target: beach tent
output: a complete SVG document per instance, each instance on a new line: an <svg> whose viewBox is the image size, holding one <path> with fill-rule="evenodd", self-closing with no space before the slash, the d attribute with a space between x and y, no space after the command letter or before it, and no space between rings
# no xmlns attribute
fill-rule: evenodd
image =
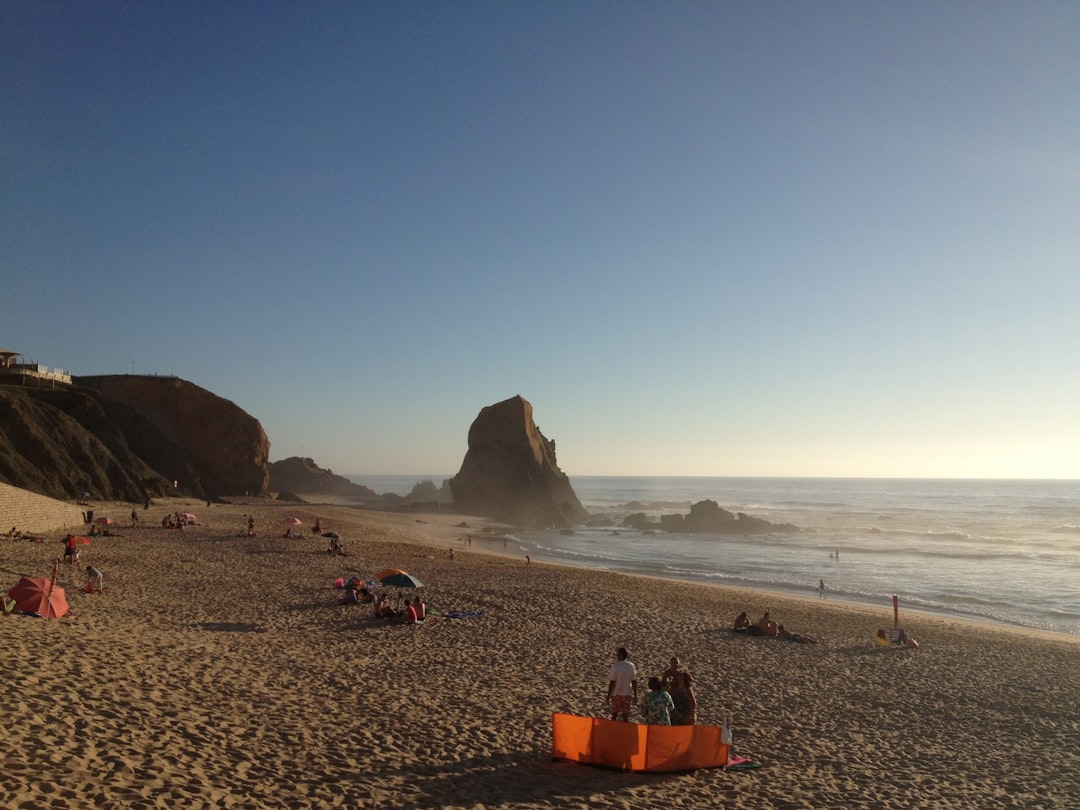
<svg viewBox="0 0 1080 810"><path fill-rule="evenodd" d="M23 577L9 590L8 595L15 603L16 610L39 615L45 618L59 618L70 612L64 589L56 585L57 567L55 563L52 579L41 577L35 578Z"/></svg>
<svg viewBox="0 0 1080 810"><path fill-rule="evenodd" d="M727 766L730 754L730 745L722 741L722 727L703 725L681 726L648 725L555 713L553 717L553 740L552 759L570 761L631 771L684 771L702 768Z"/></svg>

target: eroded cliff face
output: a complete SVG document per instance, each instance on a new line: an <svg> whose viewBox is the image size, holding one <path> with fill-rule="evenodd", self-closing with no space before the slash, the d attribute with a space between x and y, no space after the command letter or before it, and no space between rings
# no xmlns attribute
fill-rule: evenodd
<svg viewBox="0 0 1080 810"><path fill-rule="evenodd" d="M75 500L87 491L96 499L139 501L147 494L156 494L164 485L163 478L132 452L121 433L112 423L96 395L67 388L30 390L0 385L0 481L59 500Z"/></svg>
<svg viewBox="0 0 1080 810"><path fill-rule="evenodd" d="M554 442L545 438L535 424L531 404L519 395L484 408L469 428L468 449L460 470L449 482L456 508L469 513L480 514L532 526L571 526L584 520L588 516L573 490L568 477L558 468Z"/></svg>
<svg viewBox="0 0 1080 810"><path fill-rule="evenodd" d="M267 492L269 442L259 422L235 405L195 385L176 378L125 376L75 378L75 386L52 389L25 389L0 385L0 481L59 499L73 499L88 491L93 499L141 501L145 498L173 493L206 497L241 494L263 495Z"/></svg>
<svg viewBox="0 0 1080 810"><path fill-rule="evenodd" d="M98 392L106 410L123 429L132 450L151 466L186 489L203 497L233 494L264 495L269 487L268 459L270 444L260 422L236 405L196 385L178 378L128 375L79 377L77 382Z"/></svg>

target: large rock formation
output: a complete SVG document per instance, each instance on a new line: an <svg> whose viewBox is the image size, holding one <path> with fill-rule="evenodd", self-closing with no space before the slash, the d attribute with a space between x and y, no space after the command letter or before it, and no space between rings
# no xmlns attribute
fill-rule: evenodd
<svg viewBox="0 0 1080 810"><path fill-rule="evenodd" d="M275 492L285 491L304 495L308 494L369 500L378 498L377 493L367 487L357 484L342 476L335 474L331 470L321 468L310 458L291 457L269 464L270 489Z"/></svg>
<svg viewBox="0 0 1080 810"><path fill-rule="evenodd" d="M502 402L485 407L471 425L468 436L468 449L459 472L449 482L456 508L468 513L485 515L532 526L569 526L579 523L587 517L566 475L558 468L554 443L543 436L533 420L531 404L519 395Z"/></svg>
<svg viewBox="0 0 1080 810"><path fill-rule="evenodd" d="M234 404L177 377L122 376L78 377L74 386L54 389L25 389L0 385L0 481L60 499L71 499L86 491L95 499L141 501L146 497L172 493L208 497L241 494L263 495L267 492L269 442L259 422Z"/></svg>
<svg viewBox="0 0 1080 810"><path fill-rule="evenodd" d="M733 513L720 507L717 502L707 499L691 505L689 515L676 514L662 515L658 521L650 519L645 513L636 513L626 516L623 520L623 525L643 530L661 529L668 532L691 533L699 532L732 535L787 533L798 531L798 527L792 524L774 524L766 520L750 516L744 513Z"/></svg>

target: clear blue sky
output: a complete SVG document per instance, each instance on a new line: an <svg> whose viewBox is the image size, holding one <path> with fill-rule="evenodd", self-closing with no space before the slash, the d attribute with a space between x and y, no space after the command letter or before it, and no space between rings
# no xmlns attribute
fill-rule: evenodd
<svg viewBox="0 0 1080 810"><path fill-rule="evenodd" d="M0 346L77 374L174 373L233 401L260 420L272 441L272 460L303 453L339 473L454 473L464 457L469 426L481 407L521 393L568 474L1080 477L1080 3L588 2L7 2L0 7Z"/></svg>

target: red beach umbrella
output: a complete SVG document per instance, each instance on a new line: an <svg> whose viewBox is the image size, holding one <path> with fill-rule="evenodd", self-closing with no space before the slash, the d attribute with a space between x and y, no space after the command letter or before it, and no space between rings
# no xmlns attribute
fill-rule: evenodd
<svg viewBox="0 0 1080 810"><path fill-rule="evenodd" d="M35 578L23 577L8 592L8 596L14 601L17 610L38 614L45 618L59 618L69 612L69 608L64 589L56 585L57 567L54 563L54 571L51 579L42 577Z"/></svg>

